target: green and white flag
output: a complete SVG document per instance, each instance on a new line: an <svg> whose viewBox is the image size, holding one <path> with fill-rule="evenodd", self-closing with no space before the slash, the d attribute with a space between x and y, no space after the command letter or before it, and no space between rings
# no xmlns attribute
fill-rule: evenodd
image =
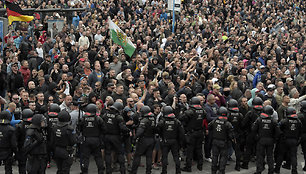
<svg viewBox="0 0 306 174"><path fill-rule="evenodd" d="M131 57L133 54L136 48L129 38L127 38L127 35L112 21L109 17L109 28L111 32L111 38L113 41L115 43L123 47L124 50L127 55Z"/></svg>

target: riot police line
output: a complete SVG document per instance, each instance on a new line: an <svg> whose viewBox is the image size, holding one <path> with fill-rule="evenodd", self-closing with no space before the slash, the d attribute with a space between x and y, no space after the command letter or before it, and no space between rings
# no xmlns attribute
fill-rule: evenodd
<svg viewBox="0 0 306 174"><path fill-rule="evenodd" d="M253 101L253 107L244 117L239 111L238 102L233 99L228 100L227 107L219 107L217 114L217 118L208 123L206 119L206 113L200 104L200 99L194 96L190 102L190 108L180 115L175 115L172 106L164 106L162 110L163 117L160 117L156 125L157 118L151 111L150 106L142 106L138 115L138 122L134 132L128 128L122 115L122 111L124 107L122 103L116 102L106 110L105 114L100 116L96 114L97 110L96 105L90 104L83 106L84 114L79 113L76 129L72 126L70 113L62 109L56 104L51 104L46 114L34 114L32 110L26 108L22 112L22 121L14 126L10 124L12 120L10 113L6 111L0 112L0 159L4 165L6 174L13 173L12 166L15 160L18 162L18 170L20 174L45 173L48 161L55 160L58 174L68 174L75 157L79 156L81 173L85 174L90 173L89 167L89 158L93 154L99 174L105 173L109 174L113 172L112 163L113 158L112 153L116 154L117 160L120 165L120 174L127 173L123 145L126 138L131 139L136 147L131 168L128 172L132 174L136 174L143 154L146 158L146 173L152 173L152 154L156 140L154 135L159 134L162 148L162 174L167 174L168 154L171 151L175 165L175 172L179 174L183 171L192 173L192 161L196 161L198 170L203 171L203 152L202 144L205 137L211 137L212 164L210 169L212 173L225 173L230 148L234 149L236 158L235 170L248 169L251 155L256 155L256 173L262 173L265 168L265 162L268 166L268 174L279 173L284 160L293 174L297 174L297 148L300 143L306 160L306 101L301 102L301 112L297 115L295 109L290 107L286 110L286 117L279 122L272 118L274 110L270 105L264 106L261 98L255 97ZM180 150L186 153L185 166L181 167ZM104 149L105 166L104 166L101 149ZM274 157L273 152L278 152Z"/></svg>

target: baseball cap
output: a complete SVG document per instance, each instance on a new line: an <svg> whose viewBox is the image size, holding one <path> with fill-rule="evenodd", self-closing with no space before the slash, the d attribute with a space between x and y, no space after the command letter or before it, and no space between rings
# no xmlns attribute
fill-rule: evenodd
<svg viewBox="0 0 306 174"><path fill-rule="evenodd" d="M265 67L266 66L262 65L261 64L260 69L264 69Z"/></svg>
<svg viewBox="0 0 306 174"><path fill-rule="evenodd" d="M113 83L109 83L108 82L107 87L111 87L115 85Z"/></svg>
<svg viewBox="0 0 306 174"><path fill-rule="evenodd" d="M248 70L252 69L253 68L255 67L253 65L249 65L245 68Z"/></svg>
<svg viewBox="0 0 306 174"><path fill-rule="evenodd" d="M289 77L289 78L286 79L286 83L287 82L293 81L293 79Z"/></svg>
<svg viewBox="0 0 306 174"><path fill-rule="evenodd" d="M267 88L269 90L274 90L275 89L275 85L273 84L269 84Z"/></svg>
<svg viewBox="0 0 306 174"><path fill-rule="evenodd" d="M68 72L67 75L69 77L74 75L70 72Z"/></svg>
<svg viewBox="0 0 306 174"><path fill-rule="evenodd" d="M85 58L80 58L79 61L84 62L85 60Z"/></svg>

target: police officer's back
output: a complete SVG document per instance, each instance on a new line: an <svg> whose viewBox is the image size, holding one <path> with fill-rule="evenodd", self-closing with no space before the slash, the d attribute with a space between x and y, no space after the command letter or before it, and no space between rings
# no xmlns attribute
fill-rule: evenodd
<svg viewBox="0 0 306 174"><path fill-rule="evenodd" d="M12 168L13 158L12 156L14 151L15 154L17 150L17 146L15 132L15 128L10 125L10 116L9 112L5 111L2 111L0 114L0 161L3 161L5 166L5 173L7 174L12 173Z"/></svg>
<svg viewBox="0 0 306 174"><path fill-rule="evenodd" d="M281 134L279 155L277 159L274 173L279 173L280 171L280 167L283 161L283 158L284 154L288 152L289 154L290 159L292 168L291 169L292 174L296 174L297 172L297 148L298 142L302 133L302 124L298 118L296 112L296 110L292 107L288 107L286 113L287 117L281 120L279 124L280 126Z"/></svg>
<svg viewBox="0 0 306 174"><path fill-rule="evenodd" d="M298 115L298 117L300 120L302 124L302 128L301 143L302 150L304 157L305 162L306 160L306 101L302 101L301 104L301 111ZM306 164L303 168L304 171L306 171Z"/></svg>
<svg viewBox="0 0 306 174"><path fill-rule="evenodd" d="M80 131L82 135L81 142L81 154L82 158L81 163L81 168L82 174L88 174L89 160L90 155L93 155L98 169L98 173L101 174L103 173L103 164L101 150L103 144L102 137L103 139L104 123L102 119L102 118L97 116L96 114L96 110L97 108L95 104L88 104L85 109L85 113L83 117L81 118L78 126Z"/></svg>
<svg viewBox="0 0 306 174"><path fill-rule="evenodd" d="M240 163L242 150L241 147L241 141L244 137L242 126L243 115L239 112L238 102L234 99L230 99L228 102L228 110L229 112L228 117L228 121L232 124L234 132L235 138L236 138L236 142L231 142L233 143L234 151L235 149L236 163L235 170L240 171Z"/></svg>
<svg viewBox="0 0 306 174"><path fill-rule="evenodd" d="M245 149L246 149L243 156L243 163L241 167L241 168L246 169L248 169L248 164L250 160L252 153L253 150L256 144L255 139L255 135L253 131L251 130L252 126L252 125L260 115L261 111L262 113L263 105L262 107L263 102L261 98L257 97L255 97L252 102L253 108L247 113L242 122L242 126L246 132L246 145Z"/></svg>
<svg viewBox="0 0 306 174"><path fill-rule="evenodd" d="M48 158L47 157L47 140L46 135L43 129L46 125L46 120L44 116L40 114L35 114L32 119L32 123L29 127L26 133L26 139L23 147L28 158L27 161L27 172L30 173L44 173L46 168Z"/></svg>
<svg viewBox="0 0 306 174"><path fill-rule="evenodd" d="M272 106L268 105L264 107L263 111L260 116L255 122L252 127L252 131L257 135L258 139L256 151L256 164L257 168L256 173L259 174L264 171L264 160L265 154L267 155L268 171L269 174L273 174L274 170L273 152L275 139L277 139L278 138L280 134L280 130L278 124L276 120L273 120L272 116L274 111Z"/></svg>
<svg viewBox="0 0 306 174"><path fill-rule="evenodd" d="M146 173L151 173L152 167L152 154L154 146L154 138L156 130L155 123L155 119L154 115L151 111L150 107L148 106L143 106L140 111L142 116L143 117L137 130L136 133L135 139L139 139L138 143L136 145L136 149L133 162L131 174L136 174L137 172L138 167L140 163L141 155L145 154L146 156Z"/></svg>
<svg viewBox="0 0 306 174"><path fill-rule="evenodd" d="M173 108L169 106L165 106L163 110L163 115L164 117L159 121L157 126L157 130L160 135L162 139L162 174L166 174L167 172L168 158L168 154L171 149L172 154L176 167L176 172L177 174L181 173L180 167L179 154L179 146L182 142L184 134L184 130L181 124L181 123L176 117L173 112Z"/></svg>
<svg viewBox="0 0 306 174"><path fill-rule="evenodd" d="M67 111L64 110L59 113L58 118L58 123L53 127L52 136L52 144L51 142L53 149L53 157L56 163L58 169L57 173L69 173L73 160L73 147L76 143L76 136L77 135L73 134L73 129L70 125L71 116L70 115Z"/></svg>
<svg viewBox="0 0 306 174"><path fill-rule="evenodd" d="M185 127L186 135L187 133L186 140L187 148L186 165L182 170L186 172L191 172L192 158L195 150L195 154L196 152L198 163L197 167L200 171L202 170L203 160L202 144L204 137L204 129L203 122L205 118L206 120L206 113L203 109L200 104L200 101L198 97L193 97L191 100L191 104L190 108L186 111L185 112L181 119Z"/></svg>
<svg viewBox="0 0 306 174"><path fill-rule="evenodd" d="M218 118L209 123L208 128L212 133L212 151L213 155L212 160L212 164L211 171L212 169L212 174L216 173L218 169L218 165L219 163L219 168L220 174L224 174L227 160L228 152L228 145L230 140L234 141L234 137L233 128L231 124L227 119L228 110L224 107L220 107L218 111Z"/></svg>
<svg viewBox="0 0 306 174"><path fill-rule="evenodd" d="M112 162L111 152L113 151L118 154L118 159L120 166L120 170L121 174L126 173L125 168L123 152L123 148L122 146L123 142L121 138L122 135L126 135L130 133L130 130L126 127L125 122L122 116L121 117L121 112L123 108L123 104L119 102L115 102L110 108L110 110L103 116L105 123L105 152L106 172L107 174L112 173Z"/></svg>
<svg viewBox="0 0 306 174"><path fill-rule="evenodd" d="M32 110L30 109L24 109L22 112L22 119L23 121L19 124L16 125L16 135L18 152L16 154L16 158L18 161L19 174L25 174L26 172L26 164L27 158L25 154L24 155L24 151L23 147L26 135L26 132L29 127L31 123L32 118L34 114Z"/></svg>

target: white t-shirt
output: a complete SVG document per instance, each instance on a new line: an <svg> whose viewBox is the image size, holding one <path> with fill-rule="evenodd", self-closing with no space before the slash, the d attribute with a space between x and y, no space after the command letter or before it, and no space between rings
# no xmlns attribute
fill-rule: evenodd
<svg viewBox="0 0 306 174"><path fill-rule="evenodd" d="M36 50L38 54L39 57L44 58L43 56L44 54L43 55L44 51L43 53L43 48L36 48Z"/></svg>

